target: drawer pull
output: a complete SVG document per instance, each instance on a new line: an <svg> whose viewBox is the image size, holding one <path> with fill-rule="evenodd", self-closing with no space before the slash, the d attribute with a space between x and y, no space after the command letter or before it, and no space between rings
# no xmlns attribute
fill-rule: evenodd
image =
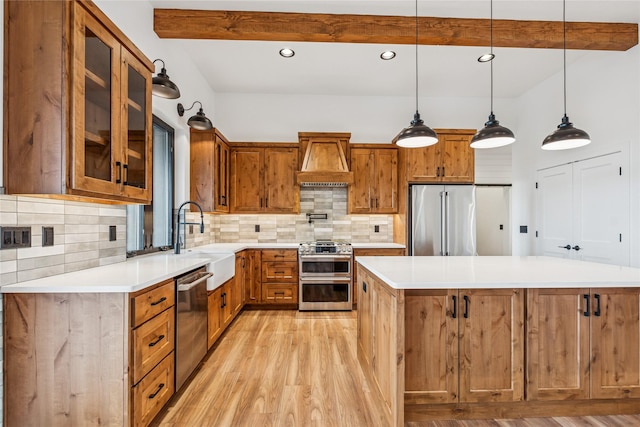
<svg viewBox="0 0 640 427"><path fill-rule="evenodd" d="M148 344L149 347L153 347L165 338L165 335L160 335L156 340Z"/></svg>
<svg viewBox="0 0 640 427"><path fill-rule="evenodd" d="M284 258L285 256L286 255L282 255L278 254L273 256L276 258Z"/></svg>
<svg viewBox="0 0 640 427"><path fill-rule="evenodd" d="M149 304L152 306L154 306L160 304L168 299L165 297L160 298L158 301L152 302Z"/></svg>
<svg viewBox="0 0 640 427"><path fill-rule="evenodd" d="M165 385L164 383L160 383L157 390L153 393L148 396L149 399L154 399L162 389Z"/></svg>
<svg viewBox="0 0 640 427"><path fill-rule="evenodd" d="M273 273L278 274L283 274L286 272L284 271L276 271Z"/></svg>

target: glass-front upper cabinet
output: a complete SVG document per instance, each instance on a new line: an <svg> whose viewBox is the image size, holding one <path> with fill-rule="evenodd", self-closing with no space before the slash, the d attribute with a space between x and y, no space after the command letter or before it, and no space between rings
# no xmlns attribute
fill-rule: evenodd
<svg viewBox="0 0 640 427"><path fill-rule="evenodd" d="M109 195L117 198L148 203L151 199L151 79L151 71L113 36L111 32L81 7L77 7L75 34L76 48L74 58L74 114L75 118L72 185L74 190Z"/></svg>
<svg viewBox="0 0 640 427"><path fill-rule="evenodd" d="M128 51L122 50L122 99L126 104L123 109L125 114L122 120L125 145L124 150L124 191L127 196L138 198L144 198L145 194L150 194L152 180L150 162L152 145L151 140L151 128L152 116L146 112L151 108L151 80L148 70Z"/></svg>

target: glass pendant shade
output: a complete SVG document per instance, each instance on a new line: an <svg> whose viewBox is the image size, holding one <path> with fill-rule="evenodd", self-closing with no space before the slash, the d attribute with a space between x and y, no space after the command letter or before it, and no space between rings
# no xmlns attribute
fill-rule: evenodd
<svg viewBox="0 0 640 427"><path fill-rule="evenodd" d="M192 128L198 130L209 130L213 128L212 123L205 115L201 107L198 112L193 116L188 119L187 124Z"/></svg>
<svg viewBox="0 0 640 427"><path fill-rule="evenodd" d="M515 138L513 132L507 128L500 125L498 120L495 119L495 115L491 113L488 120L485 124L485 127L478 131L472 138L470 146L473 148L494 148L508 145L514 142Z"/></svg>
<svg viewBox="0 0 640 427"><path fill-rule="evenodd" d="M152 78L152 94L163 98L172 99L176 99L180 97L180 91L176 84L172 82L166 72L163 60L158 59L153 62L160 61L163 63L161 70L157 75Z"/></svg>
<svg viewBox="0 0 640 427"><path fill-rule="evenodd" d="M423 120L421 120L419 112L417 110L409 127L403 129L394 139L397 146L408 148L416 148L429 146L438 142L438 138L436 132L424 124Z"/></svg>
<svg viewBox="0 0 640 427"><path fill-rule="evenodd" d="M574 127L572 123L569 122L569 119L565 114L561 123L554 132L549 135L543 140L542 149L547 150L559 150L577 148L587 145L591 142L590 137L587 132Z"/></svg>

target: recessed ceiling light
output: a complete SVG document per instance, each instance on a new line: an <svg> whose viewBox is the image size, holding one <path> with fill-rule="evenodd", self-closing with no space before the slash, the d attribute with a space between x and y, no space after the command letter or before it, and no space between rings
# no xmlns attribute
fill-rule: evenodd
<svg viewBox="0 0 640 427"><path fill-rule="evenodd" d="M397 54L393 51L385 51L381 53L380 58L384 60L389 60L393 59L396 55Z"/></svg>
<svg viewBox="0 0 640 427"><path fill-rule="evenodd" d="M295 54L295 53L292 49L288 48L282 48L284 49L280 49L279 53L282 57L289 58L294 56Z"/></svg>

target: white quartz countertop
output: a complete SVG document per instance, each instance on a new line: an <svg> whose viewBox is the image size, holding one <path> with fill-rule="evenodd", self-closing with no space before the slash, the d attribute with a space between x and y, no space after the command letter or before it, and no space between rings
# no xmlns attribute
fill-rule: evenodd
<svg viewBox="0 0 640 427"><path fill-rule="evenodd" d="M640 269L628 267L549 257L492 257L488 256L450 257L429 256L403 257L380 257L367 256L356 257L356 261L373 273L394 289L450 289L473 288L548 288L611 287L640 287Z"/></svg>
<svg viewBox="0 0 640 427"><path fill-rule="evenodd" d="M176 255L172 252L131 258L124 262L88 269L2 286L0 290L3 293L127 293L137 291L205 265L210 262L209 258L188 254Z"/></svg>

